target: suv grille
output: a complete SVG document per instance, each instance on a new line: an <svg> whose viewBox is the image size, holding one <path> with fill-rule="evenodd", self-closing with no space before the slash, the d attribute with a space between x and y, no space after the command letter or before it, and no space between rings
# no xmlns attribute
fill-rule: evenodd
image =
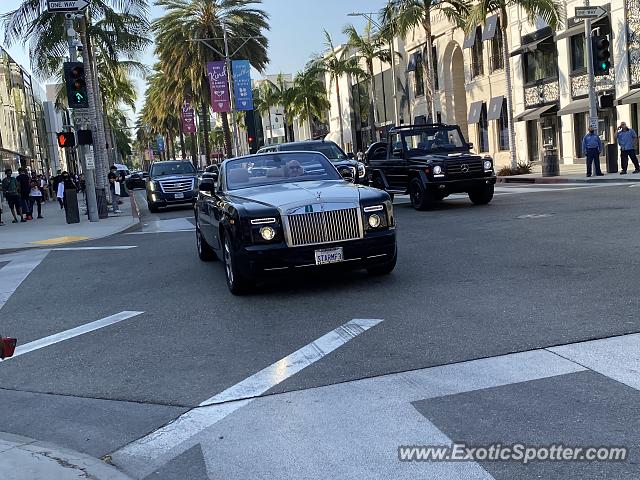
<svg viewBox="0 0 640 480"><path fill-rule="evenodd" d="M448 175L459 176L466 176L475 175L479 174L483 172L483 161L480 159L475 159L471 160L458 160L454 162L449 160L446 164L446 171ZM466 172L465 169L465 164L466 166Z"/></svg>
<svg viewBox="0 0 640 480"><path fill-rule="evenodd" d="M161 188L164 193L170 193L183 192L190 191L194 189L194 178L188 178L187 179L173 180L161 180L159 181Z"/></svg>
<svg viewBox="0 0 640 480"><path fill-rule="evenodd" d="M362 234L358 208L352 208L348 209L336 210L322 212L291 215L287 217L288 227L290 239L290 246L312 245L317 244L351 240L362 238Z"/></svg>

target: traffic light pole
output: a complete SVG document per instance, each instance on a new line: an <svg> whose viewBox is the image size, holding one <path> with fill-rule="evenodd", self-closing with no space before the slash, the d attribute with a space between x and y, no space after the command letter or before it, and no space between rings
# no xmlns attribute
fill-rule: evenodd
<svg viewBox="0 0 640 480"><path fill-rule="evenodd" d="M99 217L97 205L97 200L95 184L95 164L92 160L88 166L87 162L87 158L94 159L89 149L92 147L85 145L79 145L78 150L83 171L85 178L85 188L87 208L88 217L90 222L99 222ZM68 44L70 61L77 61L77 53L74 35L70 33L73 32L73 20L69 16L65 16L65 26L68 36Z"/></svg>
<svg viewBox="0 0 640 480"><path fill-rule="evenodd" d="M597 98L595 88L595 76L593 60L592 29L591 19L587 18L585 21L585 29L586 57L588 84L589 110L589 126L594 128L595 133L599 136L597 108ZM589 6L589 0L585 0L585 6Z"/></svg>

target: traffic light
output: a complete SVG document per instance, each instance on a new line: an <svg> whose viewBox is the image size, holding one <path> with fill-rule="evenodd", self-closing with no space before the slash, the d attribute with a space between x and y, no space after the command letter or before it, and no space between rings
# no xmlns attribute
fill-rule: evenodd
<svg viewBox="0 0 640 480"><path fill-rule="evenodd" d="M594 73L595 77L599 76L608 75L611 64L610 59L611 55L609 50L610 46L610 43L606 35L599 35L592 37L592 46Z"/></svg>
<svg viewBox="0 0 640 480"><path fill-rule="evenodd" d="M74 109L79 108L89 108L88 95L86 80L84 64L80 62L64 62L64 74L69 107Z"/></svg>
<svg viewBox="0 0 640 480"><path fill-rule="evenodd" d="M90 130L79 130L78 129L77 134L78 145L92 145L93 143L92 131Z"/></svg>
<svg viewBox="0 0 640 480"><path fill-rule="evenodd" d="M75 136L73 132L57 132L57 138L58 144L60 148L69 148L74 147L76 143L75 140Z"/></svg>

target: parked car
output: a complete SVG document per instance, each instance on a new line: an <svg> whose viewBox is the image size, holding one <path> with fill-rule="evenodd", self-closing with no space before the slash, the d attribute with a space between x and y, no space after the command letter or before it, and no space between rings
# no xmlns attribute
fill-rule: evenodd
<svg viewBox="0 0 640 480"><path fill-rule="evenodd" d="M350 169L355 183L362 184L366 184L367 180L366 168L365 164L354 159L352 154L346 154L335 142L320 140L312 140L308 141L292 142L265 146L259 149L257 153L265 153L281 151L315 151L324 154L339 170Z"/></svg>
<svg viewBox="0 0 640 480"><path fill-rule="evenodd" d="M183 204L194 203L196 199L197 185L197 172L191 162L178 160L172 160L168 161L160 161L152 163L149 172L149 179L146 185L146 192L148 207L151 212L157 212L160 207Z"/></svg>
<svg viewBox="0 0 640 480"><path fill-rule="evenodd" d="M147 178L149 176L143 172L134 172L126 177L126 187L131 190L138 188L146 188L146 181L145 174Z"/></svg>
<svg viewBox="0 0 640 480"><path fill-rule="evenodd" d="M213 172L202 178L195 209L197 251L201 260L206 261L221 258L224 262L227 285L233 294L245 293L257 280L271 274L283 274L304 268L323 268L330 264L353 268L365 268L372 274L387 274L394 269L397 256L394 213L389 195L379 190L345 181L332 163L322 153L310 152L275 152L230 159L222 163L218 174Z"/></svg>
<svg viewBox="0 0 640 480"><path fill-rule="evenodd" d="M390 194L409 194L412 206L418 210L428 209L434 202L439 201L454 193L467 193L471 201L476 205L487 204L492 200L496 181L492 158L487 155L479 155L471 152L472 144L467 143L458 125L437 124L395 127L390 130L385 156L381 154L380 145L369 151L369 172L372 186L386 191Z"/></svg>

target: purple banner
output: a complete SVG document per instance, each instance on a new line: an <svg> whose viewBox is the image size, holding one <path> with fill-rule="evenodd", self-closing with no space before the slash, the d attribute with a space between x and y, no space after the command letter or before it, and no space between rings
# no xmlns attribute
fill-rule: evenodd
<svg viewBox="0 0 640 480"><path fill-rule="evenodd" d="M230 98L228 88L228 75L224 61L207 62L207 70L211 93L211 99L212 107L214 112L231 112Z"/></svg>
<svg viewBox="0 0 640 480"><path fill-rule="evenodd" d="M190 106L189 102L185 102L182 108L182 116L181 114L182 121L182 132L185 134L192 134L196 132L195 115L194 109Z"/></svg>

